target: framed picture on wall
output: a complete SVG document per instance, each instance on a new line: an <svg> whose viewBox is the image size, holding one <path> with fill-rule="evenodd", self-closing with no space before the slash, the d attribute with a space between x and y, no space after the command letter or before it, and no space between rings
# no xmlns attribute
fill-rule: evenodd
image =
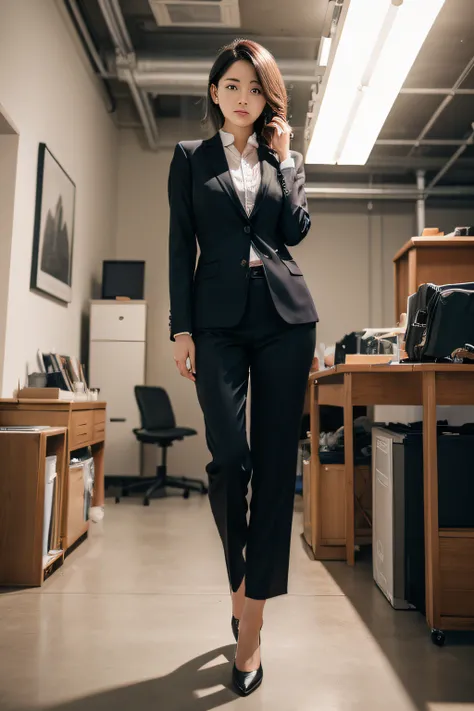
<svg viewBox="0 0 474 711"><path fill-rule="evenodd" d="M30 286L33 290L46 294L64 303L70 303L72 299L72 269L74 230L75 198L76 186L69 176L43 142L39 146L34 230L31 278Z"/></svg>

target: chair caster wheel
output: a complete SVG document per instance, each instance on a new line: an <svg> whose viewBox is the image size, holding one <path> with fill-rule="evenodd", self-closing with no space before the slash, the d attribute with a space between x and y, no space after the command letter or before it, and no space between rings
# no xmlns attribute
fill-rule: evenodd
<svg viewBox="0 0 474 711"><path fill-rule="evenodd" d="M184 490L183 494L183 498L186 499L188 499L190 495L190 494L189 490Z"/></svg>
<svg viewBox="0 0 474 711"><path fill-rule="evenodd" d="M437 629L433 629L431 632L431 639L434 645L441 647L444 646L446 640L445 633L442 631Z"/></svg>
<svg viewBox="0 0 474 711"><path fill-rule="evenodd" d="M145 506L150 506L150 502L149 498L145 498L143 504Z"/></svg>
<svg viewBox="0 0 474 711"><path fill-rule="evenodd" d="M118 496L115 497L115 502L116 504L120 503L120 497Z"/></svg>

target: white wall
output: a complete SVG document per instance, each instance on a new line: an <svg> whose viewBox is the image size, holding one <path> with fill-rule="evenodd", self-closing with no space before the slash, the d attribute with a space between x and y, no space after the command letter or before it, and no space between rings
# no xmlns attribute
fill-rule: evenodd
<svg viewBox="0 0 474 711"><path fill-rule="evenodd" d="M18 144L18 135L0 135L0 384L2 379L4 361L9 281L13 218Z"/></svg>
<svg viewBox="0 0 474 711"><path fill-rule="evenodd" d="M394 323L393 278L393 255L415 232L415 204L374 203L371 211L365 202L325 201L314 200L310 202L313 227L303 243L292 250L304 273L319 310L321 321L318 327L318 342L332 343L351 330L373 325L389 325ZM146 295L149 305L147 364L147 384L164 386L169 392L179 424L196 428L200 436L176 444L170 455L170 472L204 475L204 467L209 459L204 437L204 425L192 383L178 376L173 360L168 328L168 222L167 181L172 149L168 148L155 154L145 151L132 132L122 131L120 141L119 191L117 239L117 259L144 259L146 263ZM450 230L458 222L466 222L468 215L456 211L431 214L428 207L428 222ZM154 453L148 452L146 471L150 474ZM194 135L188 132L180 134L186 138Z"/></svg>
<svg viewBox="0 0 474 711"><path fill-rule="evenodd" d="M19 378L23 383L27 364L31 371L37 370L35 353L39 348L80 356L82 324L87 322L88 302L94 291L93 286L100 279L102 259L113 257L115 252L116 180L118 156L117 145L118 134L102 100L99 89L60 2L53 0L0 0L0 101L20 133L14 212L3 381L1 387L1 396L11 396ZM35 202L38 147L44 141L77 185L73 267L73 301L67 308L29 291Z"/></svg>

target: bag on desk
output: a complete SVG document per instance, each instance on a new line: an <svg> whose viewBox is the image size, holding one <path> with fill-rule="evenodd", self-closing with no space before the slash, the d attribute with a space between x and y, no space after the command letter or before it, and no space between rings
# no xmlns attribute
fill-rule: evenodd
<svg viewBox="0 0 474 711"><path fill-rule="evenodd" d="M408 325L406 333L406 349L409 360L431 362L451 358L452 353L456 350L474 342L474 283L459 283L439 286L432 284L425 284L420 286L416 294L409 298L408 315Z"/></svg>

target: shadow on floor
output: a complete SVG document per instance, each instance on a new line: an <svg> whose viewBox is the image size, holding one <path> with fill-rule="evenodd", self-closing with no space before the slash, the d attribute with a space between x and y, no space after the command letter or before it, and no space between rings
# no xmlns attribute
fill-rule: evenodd
<svg viewBox="0 0 474 711"><path fill-rule="evenodd" d="M457 704L474 702L474 632L447 633L446 644L443 648L436 647L431 641L430 630L423 615L415 611L394 610L375 584L372 577L372 557L370 547L361 550L354 569L343 563L333 562L324 563L325 567L352 605L388 660L416 707L420 711L429 711L429 704Z"/></svg>
<svg viewBox="0 0 474 711"><path fill-rule="evenodd" d="M230 689L231 672L236 645L229 645L208 652L187 662L166 676L141 682L130 686L116 687L109 690L57 705L41 707L43 711L155 711L209 711L236 699L236 693ZM212 689L217 686L217 689L198 699L197 692ZM222 656L226 659L225 663L218 659ZM203 667L214 662L215 666Z"/></svg>

